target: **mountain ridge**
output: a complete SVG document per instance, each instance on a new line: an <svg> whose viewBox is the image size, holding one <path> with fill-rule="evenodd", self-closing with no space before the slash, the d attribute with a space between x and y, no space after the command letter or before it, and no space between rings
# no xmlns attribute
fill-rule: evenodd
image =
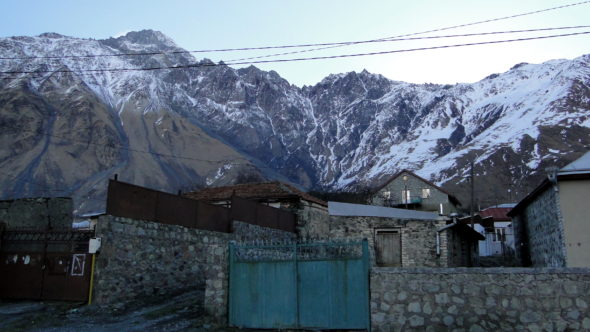
<svg viewBox="0 0 590 332"><path fill-rule="evenodd" d="M63 58L53 61L61 68L68 68L74 72L38 75L26 74L1 82L0 127L4 129L11 123L24 126L14 99L6 99L11 93L22 95L18 105L37 105L34 119L51 134L57 127L59 135L92 139L115 146L151 152L151 156L114 149L97 152L79 167L93 169L84 176L100 178L87 188L103 186L105 178L120 170L129 181L171 191L181 187L232 183L239 174L246 178L277 178L318 190L353 190L375 187L398 170L408 169L465 197L465 166L475 157L483 186L498 188L497 199L508 200L510 195L522 196L542 174L543 166L564 164L576 158L590 146L589 114L590 54L571 60L552 60L539 65L519 64L502 74L492 74L478 82L449 85L404 83L365 71L329 75L314 86L296 87L273 71L265 72L253 66L235 69L226 65L198 66L181 70L172 70L89 73L81 70L97 68L128 68L183 65L199 63L188 52L161 55L96 57L79 59ZM78 39L54 35L42 37L13 37L0 39L0 53L3 57L66 54L100 54L181 51L173 41L159 32L145 30L106 40ZM39 161L51 151L52 141L44 142L50 150L26 143L28 138L16 135L1 138L12 145L25 144L21 152L0 151L0 167L19 165L10 175L51 186L61 175L44 178ZM1 71L15 71L55 69L39 58L26 63L0 62ZM202 152L191 149L191 144L206 152L213 163L208 167L164 157L171 150L177 156L188 155L195 159ZM101 197L105 191L92 189L74 191L79 199ZM35 193L6 176L0 182L11 188L20 187L20 194ZM225 163L208 144L237 160L240 166ZM74 180L63 179L65 186L86 182L81 174ZM53 160L54 168L64 171L69 167ZM138 164L151 166L140 172L132 170ZM7 198L10 192L4 189L0 194ZM489 195L482 191L479 195L489 200ZM508 195L506 190L519 185Z"/></svg>

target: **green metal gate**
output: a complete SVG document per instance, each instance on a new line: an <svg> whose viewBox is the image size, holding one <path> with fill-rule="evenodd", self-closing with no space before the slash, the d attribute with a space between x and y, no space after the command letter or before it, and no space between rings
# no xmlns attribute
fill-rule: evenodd
<svg viewBox="0 0 590 332"><path fill-rule="evenodd" d="M367 240L355 242L292 243L265 245L244 245L230 244L229 317L230 326L275 329L292 328L327 329L370 329L369 306L369 258Z"/></svg>

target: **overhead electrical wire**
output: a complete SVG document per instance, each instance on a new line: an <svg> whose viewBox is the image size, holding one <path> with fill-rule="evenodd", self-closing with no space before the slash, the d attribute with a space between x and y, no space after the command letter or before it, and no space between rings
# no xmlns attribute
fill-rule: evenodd
<svg viewBox="0 0 590 332"><path fill-rule="evenodd" d="M590 34L590 31L563 34L528 37L513 39L488 41L446 45L422 47L384 51L322 56L297 58L247 61L238 61L223 63L199 63L184 65L166 66L162 66L142 68L109 68L87 69L74 70L68 69L47 70L13 71L0 71L0 74L8 75L25 74L62 73L89 73L112 72L147 71L209 67L228 65L240 65L270 63L276 63L317 60L342 58L378 55L422 51L462 47L483 45L518 42L571 36ZM13 79L13 77L7 79Z"/></svg>
<svg viewBox="0 0 590 332"><path fill-rule="evenodd" d="M496 31L491 32L471 33L447 35L431 36L413 37L405 38L407 37L400 38L384 39L368 41L364 41L345 44L346 45L355 45L365 43L372 43L395 42L403 41L426 40L450 38L466 37L485 36L503 34L523 33L558 30L575 29L589 28L590 26L586 25L580 26L557 27L547 28L528 29L520 30ZM308 52L311 50L301 50L303 51L288 52L257 56L240 58L238 59L227 60L227 62L231 62L248 60L264 58L278 56ZM326 49L328 48L323 48L318 50Z"/></svg>
<svg viewBox="0 0 590 332"><path fill-rule="evenodd" d="M590 3L590 0L589 0L538 10L496 18L439 28L424 31L398 35L376 39L326 43L315 43L287 45L231 48L196 50L149 52L127 53L105 54L74 55L54 56L15 57L0 57L0 60L33 59L69 58L110 57L130 56L153 55L181 54L194 53L203 53L226 52L240 51L263 50L273 49L296 48L324 46L329 46L329 47L318 49L312 49L285 53L279 55L293 54L337 47L366 43L370 43L386 41L393 39L443 31L509 19L541 13ZM268 55L269 57L276 55Z"/></svg>
<svg viewBox="0 0 590 332"><path fill-rule="evenodd" d="M384 40L396 38L406 37L448 30L466 27L476 25L493 22L526 16L561 9L580 5L590 3L590 0L564 5L528 12L496 18L479 21L463 24L451 26L429 30L419 32L404 34L376 39L377 40ZM276 55L282 55L295 54L299 53L316 51L351 45L355 45L355 41L344 45L339 45L329 46L311 49L301 51L287 52Z"/></svg>

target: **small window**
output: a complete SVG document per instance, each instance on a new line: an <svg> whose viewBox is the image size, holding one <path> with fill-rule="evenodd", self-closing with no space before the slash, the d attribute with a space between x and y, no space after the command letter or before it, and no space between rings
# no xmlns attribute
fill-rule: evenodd
<svg viewBox="0 0 590 332"><path fill-rule="evenodd" d="M423 188L422 191L422 198L429 198L430 196L430 189L428 188Z"/></svg>
<svg viewBox="0 0 590 332"><path fill-rule="evenodd" d="M391 197L391 192L389 191L384 191L383 194L383 198L388 199L392 198Z"/></svg>
<svg viewBox="0 0 590 332"><path fill-rule="evenodd" d="M501 242L505 242L506 241L505 230L504 228L496 228L497 241Z"/></svg>
<svg viewBox="0 0 590 332"><path fill-rule="evenodd" d="M411 195L410 190L402 190L402 203L410 203L411 201Z"/></svg>

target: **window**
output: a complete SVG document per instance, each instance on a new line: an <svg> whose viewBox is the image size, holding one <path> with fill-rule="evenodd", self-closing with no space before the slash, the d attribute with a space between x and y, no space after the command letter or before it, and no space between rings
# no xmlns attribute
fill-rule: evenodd
<svg viewBox="0 0 590 332"><path fill-rule="evenodd" d="M422 191L422 196L420 197L425 198L429 198L430 196L430 189L428 188L423 188Z"/></svg>
<svg viewBox="0 0 590 332"><path fill-rule="evenodd" d="M505 233L505 229L503 228L497 228L495 229L496 239L497 237L496 241L503 242L507 241L506 240Z"/></svg>
<svg viewBox="0 0 590 332"><path fill-rule="evenodd" d="M391 192L389 191L385 191L381 194L383 194L383 198L386 199L390 199L391 197Z"/></svg>
<svg viewBox="0 0 590 332"><path fill-rule="evenodd" d="M401 194L402 199L402 203L410 203L411 201L411 199L410 190L402 190L402 196Z"/></svg>

